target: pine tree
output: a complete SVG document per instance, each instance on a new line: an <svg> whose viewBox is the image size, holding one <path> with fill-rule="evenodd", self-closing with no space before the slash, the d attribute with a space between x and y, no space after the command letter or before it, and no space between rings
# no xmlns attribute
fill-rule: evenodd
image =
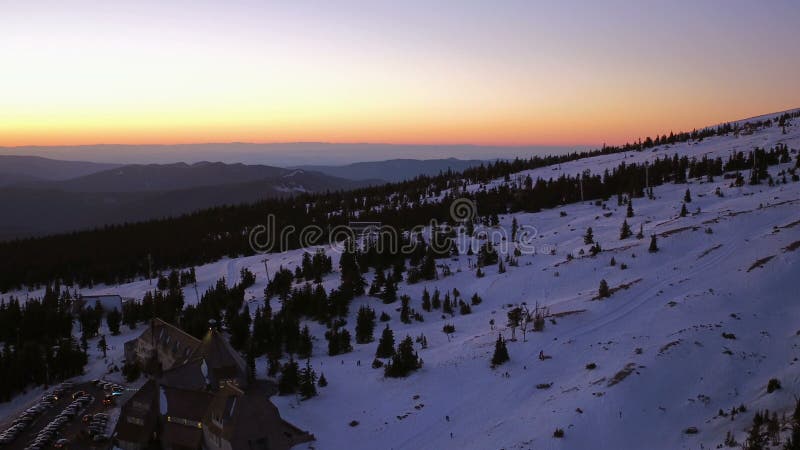
<svg viewBox="0 0 800 450"><path fill-rule="evenodd" d="M479 248L477 259L478 266L488 266L493 264L497 262L499 257L497 251L491 243L487 241Z"/></svg>
<svg viewBox="0 0 800 450"><path fill-rule="evenodd" d="M452 315L454 311L453 306L451 302L449 292L445 293L444 302L443 300L442 308L442 312L446 314L450 314Z"/></svg>
<svg viewBox="0 0 800 450"><path fill-rule="evenodd" d="M302 329L297 347L297 354L299 358L306 359L310 358L312 356L313 348L313 343L308 326L306 325Z"/></svg>
<svg viewBox="0 0 800 450"><path fill-rule="evenodd" d="M501 259L498 263L498 273L501 274L505 273L506 271L505 265L504 264L502 260Z"/></svg>
<svg viewBox="0 0 800 450"><path fill-rule="evenodd" d="M355 333L356 331L356 342L360 344L368 343L374 341L373 332L374 334L376 314L374 310L368 306L362 305L359 309L357 315Z"/></svg>
<svg viewBox="0 0 800 450"><path fill-rule="evenodd" d="M403 294L400 299L401 301L400 318L401 322L408 324L412 322L411 317L410 300L410 296Z"/></svg>
<svg viewBox="0 0 800 450"><path fill-rule="evenodd" d="M593 232L592 228L588 227L584 236L584 243L587 245L592 244L594 243Z"/></svg>
<svg viewBox="0 0 800 450"><path fill-rule="evenodd" d="M632 232L629 225L628 226L627 220L624 220L620 231L620 239L622 240L627 238L631 236Z"/></svg>
<svg viewBox="0 0 800 450"><path fill-rule="evenodd" d="M351 341L351 336L350 332L346 329L342 329L339 335L339 347L340 353L350 353L353 349Z"/></svg>
<svg viewBox="0 0 800 450"><path fill-rule="evenodd" d="M291 358L287 363L283 365L278 385L279 393L283 395L296 392L299 385L299 372L297 362Z"/></svg>
<svg viewBox="0 0 800 450"><path fill-rule="evenodd" d="M762 420L760 415L757 411L753 420L753 424L749 432L746 440L745 445L748 450L764 450L765 446L764 438L761 427L762 425Z"/></svg>
<svg viewBox="0 0 800 450"><path fill-rule="evenodd" d="M437 279L438 275L436 268L436 264L435 260L436 256L433 249L429 246L427 249L421 265L420 270L422 278L426 280L430 280Z"/></svg>
<svg viewBox="0 0 800 450"><path fill-rule="evenodd" d="M502 337L502 335L498 335L498 338L496 342L494 353L492 357L491 362L492 367L495 367L501 365L506 362L510 359L508 351L506 345L505 341Z"/></svg>
<svg viewBox="0 0 800 450"><path fill-rule="evenodd" d="M351 238L344 242L343 249L340 259L340 266L341 282L340 289L347 299L351 299L356 296L363 295L366 284L357 261L357 251L356 246Z"/></svg>
<svg viewBox="0 0 800 450"><path fill-rule="evenodd" d="M321 373L318 382L318 386L321 387L326 387L328 384L326 377L325 379L324 373Z"/></svg>
<svg viewBox="0 0 800 450"><path fill-rule="evenodd" d="M410 336L406 336L398 346L397 351L392 357L391 361L385 366L385 376L390 377L405 377L422 366L422 362L413 347L413 341Z"/></svg>
<svg viewBox="0 0 800 450"><path fill-rule="evenodd" d="M381 294L381 298L385 304L389 304L395 302L397 299L397 286L395 282L391 280L387 280L384 289L383 293Z"/></svg>
<svg viewBox="0 0 800 450"><path fill-rule="evenodd" d="M426 287L423 291L422 296L422 309L427 312L430 312L432 308L431 299L430 295Z"/></svg>
<svg viewBox="0 0 800 450"><path fill-rule="evenodd" d="M791 435L787 439L784 445L783 450L800 450L800 398L796 402L796 406L794 412L792 416L792 428Z"/></svg>
<svg viewBox="0 0 800 450"><path fill-rule="evenodd" d="M610 290L608 285L605 279L602 279L599 286L598 294L599 298L606 298L610 296Z"/></svg>
<svg viewBox="0 0 800 450"><path fill-rule="evenodd" d="M340 354L348 353L352 351L351 336L348 330L344 329L332 328L327 331L325 335L328 340L328 352L329 356L334 356Z"/></svg>
<svg viewBox="0 0 800 450"><path fill-rule="evenodd" d="M651 235L651 240L648 252L653 253L660 251L657 245L657 238L655 234Z"/></svg>
<svg viewBox="0 0 800 450"><path fill-rule="evenodd" d="M376 272L375 276L368 292L369 296L377 296L381 291L386 282L386 278L383 270L379 269Z"/></svg>
<svg viewBox="0 0 800 450"><path fill-rule="evenodd" d="M691 203L692 201L690 190L687 188L685 192L684 198L684 202L687 203Z"/></svg>
<svg viewBox="0 0 800 450"><path fill-rule="evenodd" d="M686 217L688 213L685 202L684 204L683 202L682 207L680 213L680 217Z"/></svg>
<svg viewBox="0 0 800 450"><path fill-rule="evenodd" d="M309 399L317 395L316 382L317 382L316 373L310 365L310 360L307 360L306 367L301 370L299 374L299 393L302 399L305 400Z"/></svg>
<svg viewBox="0 0 800 450"><path fill-rule="evenodd" d="M796 422L792 427L791 435L787 439L783 446L783 450L800 450L800 426Z"/></svg>
<svg viewBox="0 0 800 450"><path fill-rule="evenodd" d="M108 312L106 316L107 325L111 334L115 336L120 334L120 327L122 316L120 312L115 308Z"/></svg>
<svg viewBox="0 0 800 450"><path fill-rule="evenodd" d="M774 410L772 415L767 422L767 434L773 442L778 442L780 430L780 425L777 414Z"/></svg>
<svg viewBox="0 0 800 450"><path fill-rule="evenodd" d="M225 313L225 321L230 331L230 343L236 350L243 351L250 336L250 330L251 318L248 305L245 305L243 310L241 313L237 313L235 308L228 309Z"/></svg>
<svg viewBox="0 0 800 450"><path fill-rule="evenodd" d="M439 288L435 289L432 298L432 305L433 309L437 309L437 310L441 308L441 307L440 293L438 289Z"/></svg>
<svg viewBox="0 0 800 450"><path fill-rule="evenodd" d="M760 183L759 171L756 169L752 169L750 172L750 179L749 184L752 185L759 185Z"/></svg>
<svg viewBox="0 0 800 450"><path fill-rule="evenodd" d="M634 211L632 205L632 199L630 199L628 200L627 211L627 217L630 218L634 216Z"/></svg>
<svg viewBox="0 0 800 450"><path fill-rule="evenodd" d="M394 353L394 336L392 331L387 324L383 331L375 354L376 358L386 358L391 357Z"/></svg>
<svg viewBox="0 0 800 450"><path fill-rule="evenodd" d="M640 228L636 236L637 239L643 239L644 237L643 228L643 224L640 224Z"/></svg>

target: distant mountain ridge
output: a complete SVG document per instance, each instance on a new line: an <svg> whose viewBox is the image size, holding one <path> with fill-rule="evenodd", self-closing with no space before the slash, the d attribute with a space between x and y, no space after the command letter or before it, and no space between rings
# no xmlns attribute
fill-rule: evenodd
<svg viewBox="0 0 800 450"><path fill-rule="evenodd" d="M275 167L260 165L228 164L217 162L199 162L194 164L179 163L162 165L157 164L139 165L127 165L67 180L50 183L48 187L71 192L145 192L187 189L198 187L245 183L280 177L289 174L292 170Z"/></svg>
<svg viewBox="0 0 800 450"><path fill-rule="evenodd" d="M69 179L54 180L20 176L13 182L0 187L0 210L8 212L0 216L0 240L67 232L129 222L172 217L202 209L219 206L252 203L265 198L295 195L299 193L344 190L380 183L380 181L353 181L307 170L213 162L200 162L193 164L180 163L164 165L128 165L98 171ZM99 166L74 167L79 172L102 168Z"/></svg>
<svg viewBox="0 0 800 450"><path fill-rule="evenodd" d="M297 167L311 165L337 166L370 160L381 161L402 158L424 160L447 158L458 158L462 160L481 160L524 158L546 154L562 154L589 149L591 145L544 146L456 145L363 143L291 142L283 143L255 143L230 142L226 143L164 144L108 144L86 145L0 147L0 155L20 154L67 160L75 159L77 154L84 160L128 164L170 164L178 162L196 163L202 161L219 161L225 163L261 164L279 167Z"/></svg>
<svg viewBox="0 0 800 450"><path fill-rule="evenodd" d="M433 175L450 170L459 171L485 163L481 160L437 159L430 160L402 159L356 163L344 166L308 166L285 168L263 165L230 164L204 161L192 163L114 165L85 162L63 161L37 157L0 155L0 209L7 212L0 217L0 240L74 231L108 225L171 217L211 207L255 202L264 198L294 195L300 193L345 190L414 178L419 175Z"/></svg>
<svg viewBox="0 0 800 450"><path fill-rule="evenodd" d="M119 167L121 164L100 163L81 161L65 161L35 156L15 155L0 155L0 186L5 186L16 183L25 182L64 180L89 175L94 173Z"/></svg>
<svg viewBox="0 0 800 450"><path fill-rule="evenodd" d="M478 166L487 162L483 160L464 160L452 158L444 159L430 159L426 160L416 159L392 159L383 161L361 162L340 166L310 165L298 166L298 168L315 171L338 177L356 180L380 179L390 182L400 181L413 178L420 175L434 175L448 170L459 171L472 167Z"/></svg>

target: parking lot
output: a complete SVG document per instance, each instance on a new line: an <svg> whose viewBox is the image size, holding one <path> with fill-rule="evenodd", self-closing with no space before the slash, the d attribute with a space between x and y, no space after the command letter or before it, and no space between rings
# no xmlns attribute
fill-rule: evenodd
<svg viewBox="0 0 800 450"><path fill-rule="evenodd" d="M6 418L0 430L0 438L5 435L9 442L0 442L0 448L14 450L30 450L50 448L93 449L110 449L110 441L106 438L113 430L113 412L129 393L117 386L117 393L111 396L114 389L110 384L89 382L53 388L39 400L25 410L14 416ZM15 421L22 424L18 431L7 433ZM103 400L110 396L110 404ZM36 413L37 405L41 412Z"/></svg>

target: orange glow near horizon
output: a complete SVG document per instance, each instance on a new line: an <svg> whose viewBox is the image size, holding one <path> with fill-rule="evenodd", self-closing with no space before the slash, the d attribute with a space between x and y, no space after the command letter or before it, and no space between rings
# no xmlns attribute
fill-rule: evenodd
<svg viewBox="0 0 800 450"><path fill-rule="evenodd" d="M307 118L301 121L284 118L260 121L246 115L238 119L229 116L222 119L193 115L182 117L170 114L161 119L129 117L68 119L56 118L47 121L19 122L4 121L0 126L0 146L8 147L27 146L69 146L107 144L157 145L240 142L257 143L313 142L454 145L534 146L592 146L621 144L649 136L689 130L766 113L790 109L791 105L778 104L772 108L759 110L748 109L745 105L739 110L709 111L676 117L665 114L638 117L634 114L583 116L561 121L558 116L533 118L507 115L488 117L458 117L413 119L396 115L389 117L358 117L350 121L325 120L321 118Z"/></svg>
<svg viewBox="0 0 800 450"><path fill-rule="evenodd" d="M188 10L178 5L146 0L121 6L93 0L79 0L69 6L54 1L46 7L23 4L5 6L0 17L0 62L0 146L256 142L297 142L496 145L502 146L618 144L646 137L800 107L800 60L794 47L781 47L797 41L799 32L792 25L800 9L790 2L765 10L746 5L727 6L724 13L705 5L692 17L681 17L681 29L662 25L671 22L633 2L612 12L590 3L581 7L521 3L493 9L479 2L449 8L411 1L392 7L349 0L338 6L234 1L227 5L199 0ZM664 14L673 14L673 5L661 5Z"/></svg>

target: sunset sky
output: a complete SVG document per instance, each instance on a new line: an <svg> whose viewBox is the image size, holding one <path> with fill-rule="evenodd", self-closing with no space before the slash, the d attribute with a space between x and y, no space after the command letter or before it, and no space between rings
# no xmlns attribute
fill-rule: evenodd
<svg viewBox="0 0 800 450"><path fill-rule="evenodd" d="M800 1L467 1L329 1L28 0L0 1L0 146L118 143L287 142L301 141L513 145L596 145L622 142L655 133L683 130L800 106Z"/></svg>

